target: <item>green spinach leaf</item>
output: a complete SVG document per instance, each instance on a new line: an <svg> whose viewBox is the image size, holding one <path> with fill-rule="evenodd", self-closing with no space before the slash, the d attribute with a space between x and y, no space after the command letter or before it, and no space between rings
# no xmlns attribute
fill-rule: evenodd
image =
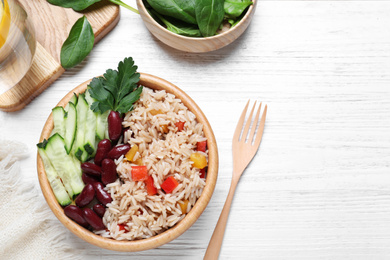
<svg viewBox="0 0 390 260"><path fill-rule="evenodd" d="M59 6L66 8L71 8L76 11L81 11L87 8L95 3L102 1L103 0L46 0L50 3L54 5ZM136 13L139 13L138 10L124 3L120 0L107 0L113 3L124 7Z"/></svg>
<svg viewBox="0 0 390 260"><path fill-rule="evenodd" d="M148 4L147 0L142 0L143 3L146 9L150 9L151 7L149 3Z"/></svg>
<svg viewBox="0 0 390 260"><path fill-rule="evenodd" d="M220 26L224 18L225 13L224 8L224 0L195 0L195 11L197 23L199 28L201 32L204 37L214 36L217 30Z"/></svg>
<svg viewBox="0 0 390 260"><path fill-rule="evenodd" d="M195 10L195 4L196 0L146 0L152 8L160 14L172 17L191 24L197 24Z"/></svg>
<svg viewBox="0 0 390 260"><path fill-rule="evenodd" d="M76 22L72 27L68 37L65 41L62 47L60 56L61 64L65 69L73 67L80 63L90 52L92 50L94 43L94 34L92 28L85 15L76 21Z"/></svg>
<svg viewBox="0 0 390 260"><path fill-rule="evenodd" d="M168 17L164 17L153 10L150 10L152 17L156 16L158 18L153 18L158 21L159 20L166 26L167 30L168 30L179 35L181 35L191 37L202 37L201 33L199 29L196 25L189 24L173 18Z"/></svg>
<svg viewBox="0 0 390 260"><path fill-rule="evenodd" d="M94 41L94 35L90 24L85 16L83 16L74 24L66 40L63 44L61 51L60 58L62 67L66 68L70 68L75 66L78 64L89 54L93 47ZM54 5L59 6L66 8L71 8L76 11L81 11L96 3L103 0L46 0L50 3ZM124 7L134 12L139 14L138 10L124 3L120 0L107 0L113 3Z"/></svg>
<svg viewBox="0 0 390 260"><path fill-rule="evenodd" d="M249 0L225 0L224 6L224 10L227 17L232 18L236 18L240 16L246 9L248 7L253 4L253 2Z"/></svg>
<svg viewBox="0 0 390 260"><path fill-rule="evenodd" d="M71 8L76 11L81 11L87 8L97 2L99 2L102 0L46 0L50 3L54 5L59 6L66 8Z"/></svg>
<svg viewBox="0 0 390 260"><path fill-rule="evenodd" d="M162 26L164 27L165 25L159 17L160 16L162 15L157 16L158 14L154 9L149 6L149 8L146 8L147 11L151 16L154 20Z"/></svg>

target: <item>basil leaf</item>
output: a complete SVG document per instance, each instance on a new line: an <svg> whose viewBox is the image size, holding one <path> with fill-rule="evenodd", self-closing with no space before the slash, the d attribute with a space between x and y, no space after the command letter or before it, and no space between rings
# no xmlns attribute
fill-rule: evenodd
<svg viewBox="0 0 390 260"><path fill-rule="evenodd" d="M197 24L195 12L195 0L146 0L152 8L160 14L172 17L191 24Z"/></svg>
<svg viewBox="0 0 390 260"><path fill-rule="evenodd" d="M240 16L246 9L248 7L253 4L253 2L249 0L225 0L224 6L224 10L227 17L232 18L236 18Z"/></svg>
<svg viewBox="0 0 390 260"><path fill-rule="evenodd" d="M66 8L71 8L76 11L81 11L87 8L93 4L102 1L100 0L46 0L50 3L54 5L59 6Z"/></svg>
<svg viewBox="0 0 390 260"><path fill-rule="evenodd" d="M214 36L217 30L221 24L224 18L224 0L195 0L195 11L197 23L199 28L201 32L204 37Z"/></svg>
<svg viewBox="0 0 390 260"><path fill-rule="evenodd" d="M94 34L92 28L90 24L85 16L78 19L71 29L68 37L65 41L62 47L60 56L61 64L65 69L74 67L75 66L83 61L85 57L89 54L93 47L94 43Z"/></svg>
<svg viewBox="0 0 390 260"><path fill-rule="evenodd" d="M176 34L191 37L201 37L202 35L199 29L196 25L189 24L173 18L165 17L164 17L153 10L150 11L152 17L156 16L166 27L166 29Z"/></svg>

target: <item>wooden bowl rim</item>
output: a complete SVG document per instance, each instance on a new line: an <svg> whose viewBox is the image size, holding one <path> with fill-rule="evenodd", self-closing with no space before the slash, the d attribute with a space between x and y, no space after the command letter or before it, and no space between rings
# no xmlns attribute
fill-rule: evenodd
<svg viewBox="0 0 390 260"><path fill-rule="evenodd" d="M245 24L246 20L250 19L253 14L255 9L255 5L257 4L257 0L252 0L253 4L248 8L247 12L243 18L237 23L237 25L230 29L220 34L208 37L192 37L176 34L168 30L164 27L159 24L147 11L146 8L143 3L142 0L137 0L138 8L142 8L147 18L156 26L162 29L163 31L171 36L182 39L194 41L198 42L215 40L221 38L225 37L228 34L230 34L237 30L239 30L241 26Z"/></svg>
<svg viewBox="0 0 390 260"><path fill-rule="evenodd" d="M46 176L42 160L37 153L37 165L38 177L42 192L50 208L63 225L80 238L96 246L110 250L132 252L145 250L155 248L167 243L178 237L194 224L206 207L210 200L216 184L218 172L218 156L217 145L213 131L206 117L194 101L183 91L172 83L158 77L148 74L140 73L140 80L139 84L154 89L163 89L179 98L195 115L198 121L203 123L203 130L208 141L209 161L208 172L206 180L206 184L201 195L193 207L184 219L171 228L158 235L146 239L131 241L120 241L100 236L82 227L70 219L64 214L63 209L57 201L54 195ZM78 94L84 92L88 84L92 80L88 80L75 88L62 98L57 106L65 106L75 92ZM52 113L51 112L41 132L40 142L49 137L53 127Z"/></svg>

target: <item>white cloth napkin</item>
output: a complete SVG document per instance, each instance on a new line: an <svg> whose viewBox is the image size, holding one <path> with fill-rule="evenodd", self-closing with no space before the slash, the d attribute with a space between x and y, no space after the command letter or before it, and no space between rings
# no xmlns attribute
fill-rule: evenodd
<svg viewBox="0 0 390 260"><path fill-rule="evenodd" d="M74 254L69 244L65 242L67 231L55 217L50 210L43 197L39 195L38 187L21 179L20 168L20 160L26 157L28 151L27 147L19 142L0 140L0 259L80 259L80 255Z"/></svg>

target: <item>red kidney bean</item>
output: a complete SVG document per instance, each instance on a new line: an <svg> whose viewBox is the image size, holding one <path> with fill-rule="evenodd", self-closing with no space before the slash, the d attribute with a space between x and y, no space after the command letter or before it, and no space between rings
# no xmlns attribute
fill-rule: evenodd
<svg viewBox="0 0 390 260"><path fill-rule="evenodd" d="M116 181L117 178L116 165L114 161L110 159L107 158L102 161L102 169L101 180L104 185L106 185L115 181Z"/></svg>
<svg viewBox="0 0 390 260"><path fill-rule="evenodd" d="M113 111L111 111L108 117L108 128L109 138L113 141L117 141L120 137L122 133L122 119L119 112Z"/></svg>
<svg viewBox="0 0 390 260"><path fill-rule="evenodd" d="M74 205L69 205L64 208L64 212L66 216L73 220L80 225L84 227L86 227L88 226L88 222L84 219L82 211L80 208Z"/></svg>
<svg viewBox="0 0 390 260"><path fill-rule="evenodd" d="M82 210L83 214L83 216L90 226L95 230L102 230L106 228L102 220L93 210L89 208L86 208Z"/></svg>
<svg viewBox="0 0 390 260"><path fill-rule="evenodd" d="M123 144L125 145L120 145L115 147L110 150L107 157L114 160L115 159L117 159L123 155L125 155L130 149L130 145L128 144Z"/></svg>
<svg viewBox="0 0 390 260"><path fill-rule="evenodd" d="M104 190L104 187L102 183L100 182L99 182L92 183L96 193L96 197L100 203L101 202L105 207L108 203L112 202L112 199L110 194Z"/></svg>
<svg viewBox="0 0 390 260"><path fill-rule="evenodd" d="M100 204L95 204L93 207L93 209L98 216L103 217L106 210L106 207L104 205Z"/></svg>
<svg viewBox="0 0 390 260"><path fill-rule="evenodd" d="M80 207L84 207L90 203L93 199L95 195L95 191L93 186L91 185L93 184L87 184L83 189L81 193L79 194L75 200L76 205Z"/></svg>
<svg viewBox="0 0 390 260"><path fill-rule="evenodd" d="M85 185L86 184L92 183L100 181L99 179L93 176L91 176L85 173L82 173L82 179Z"/></svg>
<svg viewBox="0 0 390 260"><path fill-rule="evenodd" d="M91 175L96 176L100 176L101 174L101 167L98 166L98 165L88 162L86 162L81 164L81 168L83 172L88 174Z"/></svg>
<svg viewBox="0 0 390 260"><path fill-rule="evenodd" d="M102 139L98 144L96 154L94 159L94 163L97 165L101 165L101 162L106 158L109 151L111 150L112 146L111 141L107 139Z"/></svg>

